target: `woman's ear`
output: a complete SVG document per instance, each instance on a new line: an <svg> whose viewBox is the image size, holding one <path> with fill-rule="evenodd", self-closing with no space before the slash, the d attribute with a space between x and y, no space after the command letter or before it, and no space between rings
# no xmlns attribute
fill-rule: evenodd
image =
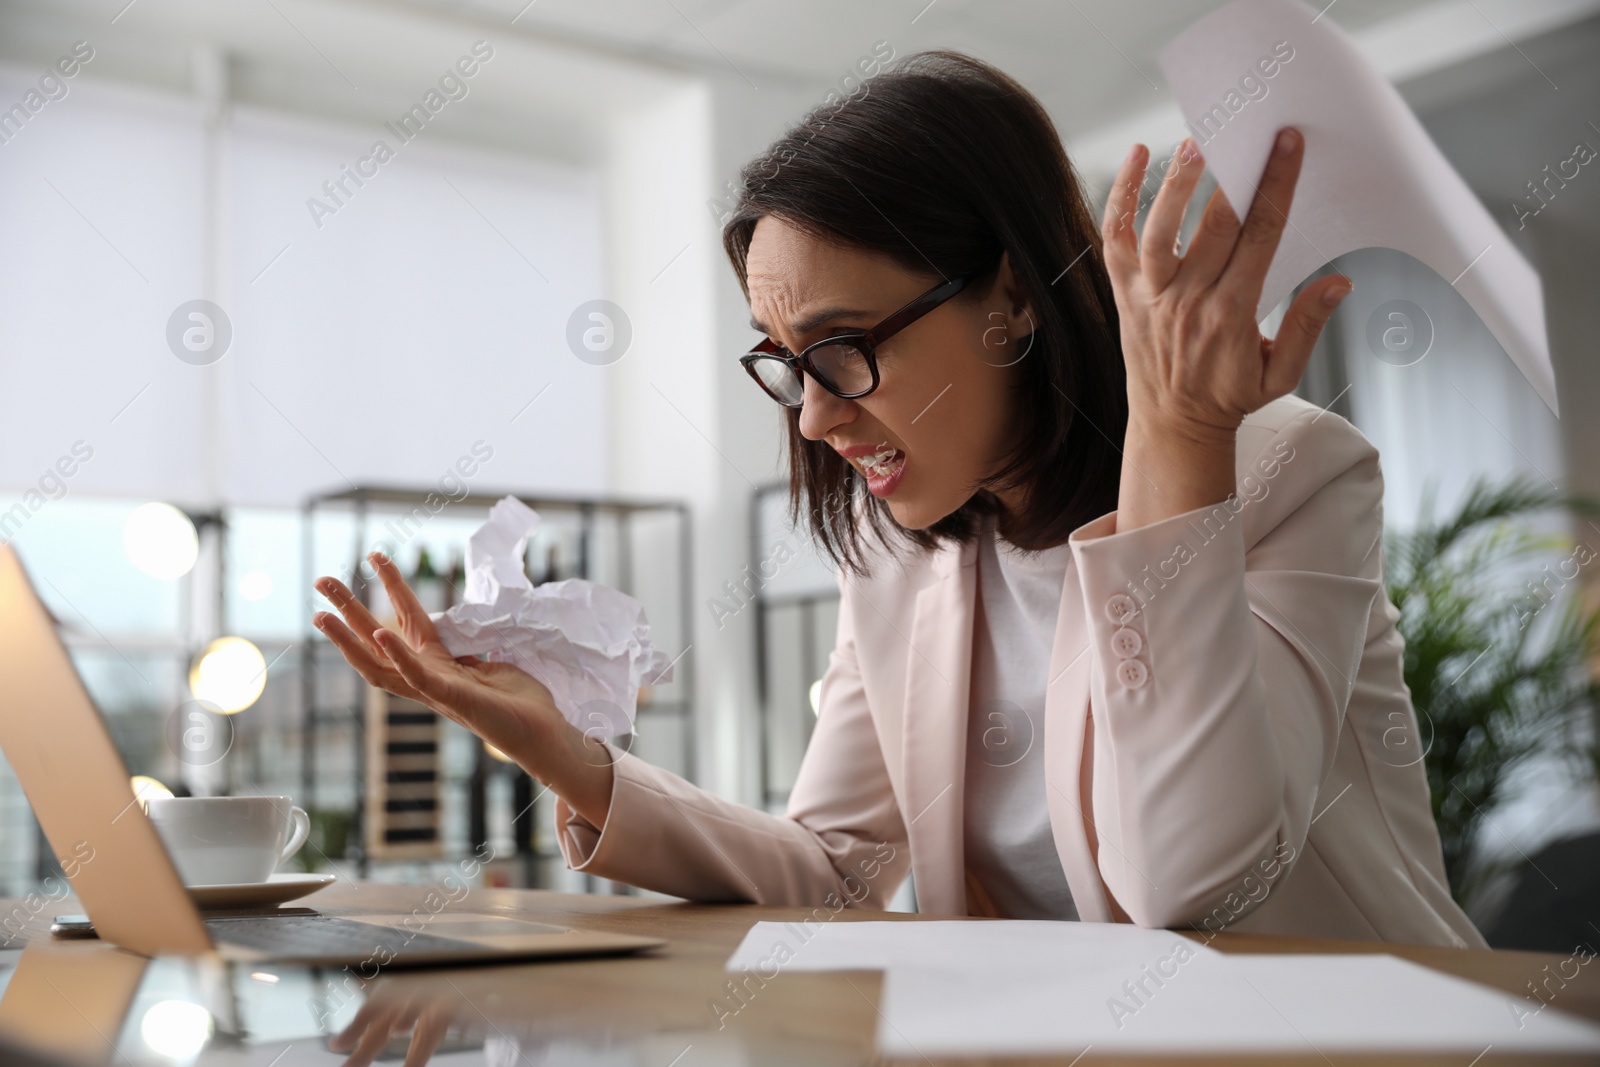
<svg viewBox="0 0 1600 1067"><path fill-rule="evenodd" d="M1004 366L1016 362L1025 352L1035 327L1035 321L1028 293L1012 269L1008 250L1002 253L1002 259L985 305L985 325L983 340L989 363Z"/></svg>
<svg viewBox="0 0 1600 1067"><path fill-rule="evenodd" d="M1032 309L1027 292L1013 271L1008 250L1003 252L993 291L997 301L1003 299L1006 304L1006 313L1014 317L1023 325L1030 321Z"/></svg>

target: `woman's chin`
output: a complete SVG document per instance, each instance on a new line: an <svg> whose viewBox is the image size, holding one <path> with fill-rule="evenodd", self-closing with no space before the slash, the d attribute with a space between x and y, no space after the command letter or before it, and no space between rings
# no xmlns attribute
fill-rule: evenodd
<svg viewBox="0 0 1600 1067"><path fill-rule="evenodd" d="M908 495L897 494L886 501L891 516L898 525L909 530L921 530L933 525L952 512L954 508L939 509Z"/></svg>

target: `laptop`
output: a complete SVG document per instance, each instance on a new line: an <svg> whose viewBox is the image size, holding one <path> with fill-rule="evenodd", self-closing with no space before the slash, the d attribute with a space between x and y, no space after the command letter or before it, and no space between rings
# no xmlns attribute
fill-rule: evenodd
<svg viewBox="0 0 1600 1067"><path fill-rule="evenodd" d="M144 956L216 954L227 961L362 965L370 968L630 954L666 944L662 939L572 929L489 914L443 911L419 919L411 913L330 917L305 909L204 917L183 885L158 833L134 795L128 770L12 546L0 543L0 744L96 933L103 940Z"/></svg>

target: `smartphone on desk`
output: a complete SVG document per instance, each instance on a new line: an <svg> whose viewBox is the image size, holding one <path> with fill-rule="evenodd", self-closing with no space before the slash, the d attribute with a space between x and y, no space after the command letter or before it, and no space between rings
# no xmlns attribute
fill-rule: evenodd
<svg viewBox="0 0 1600 1067"><path fill-rule="evenodd" d="M80 914L68 914L53 917L50 930L53 937L64 939L77 939L96 938L97 935L88 916Z"/></svg>
<svg viewBox="0 0 1600 1067"><path fill-rule="evenodd" d="M98 936L88 916L81 914L66 914L53 917L50 930L53 937L61 939L92 939ZM305 907L273 906L258 908L208 910L202 914L204 919L246 915L255 916L274 915L283 916L320 914L313 909Z"/></svg>

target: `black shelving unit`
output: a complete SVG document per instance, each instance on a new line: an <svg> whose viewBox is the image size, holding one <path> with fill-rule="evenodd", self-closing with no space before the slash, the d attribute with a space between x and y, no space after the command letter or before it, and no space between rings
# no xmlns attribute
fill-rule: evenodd
<svg viewBox="0 0 1600 1067"><path fill-rule="evenodd" d="M615 577L605 583L634 596L633 525L643 517L665 517L675 526L679 633L686 646L692 635L692 525L688 506L682 502L534 496L513 492L477 492L451 501L450 515L481 512L486 520L489 509L503 497L512 495L544 516L576 516L578 530L575 561L558 575L531 573L533 581L572 577L597 580L597 533L601 522L615 523L617 552ZM353 861L360 876L368 875L371 861L365 839L366 716L362 701L322 702L317 685L328 667L352 672L336 649L311 626L309 606L303 621L305 638L301 643L301 802L308 810L317 806L318 752L326 728L342 725L351 731L357 789L344 859ZM370 524L388 512L416 509L439 497L435 488L369 485L308 496L303 505L303 588L309 590L316 577L316 524L319 517L340 510L354 520L350 564L343 572L359 576L358 565L373 547ZM496 767L480 741L475 769L469 779L468 844L473 850L487 841L486 786L492 773L513 775L513 801L519 807L512 829L517 855L524 863L526 884L536 885L539 861L559 857L559 850L536 848L532 804L541 787L515 765ZM685 778L695 779L695 738L693 658L685 655L676 660L672 684L682 696L674 700L655 699L638 710L641 731L653 720L677 718L681 741L680 764ZM370 584L358 580L349 583L363 604L371 606ZM683 650L667 649L669 657Z"/></svg>
<svg viewBox="0 0 1600 1067"><path fill-rule="evenodd" d="M801 593L773 594L760 587L754 593L756 640L756 674L759 706L760 788L763 805L770 810L787 798L787 790L774 788L773 751L778 729L775 694L771 666L772 658L779 655L797 656L803 689L797 694L804 708L809 706L809 679L820 677L831 648L817 640L816 616L820 610L839 601L836 590ZM751 569L756 571L768 551L767 536L773 532L763 521L771 501L785 499L789 491L787 483L772 483L759 486L752 496L749 518L748 539ZM793 610L798 616L799 643L793 647L777 645L772 639L774 613ZM801 714L798 741L800 753L809 745L816 721L812 716Z"/></svg>

